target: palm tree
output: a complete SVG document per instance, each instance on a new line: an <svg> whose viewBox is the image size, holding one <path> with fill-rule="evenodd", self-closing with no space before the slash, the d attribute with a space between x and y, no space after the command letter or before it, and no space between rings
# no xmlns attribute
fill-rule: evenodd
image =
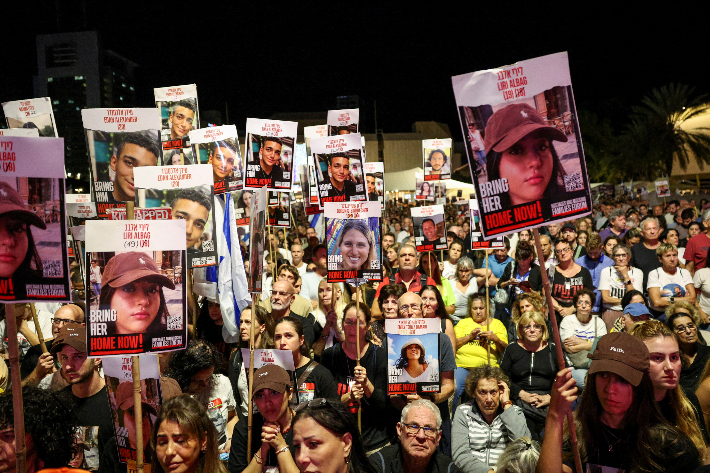
<svg viewBox="0 0 710 473"><path fill-rule="evenodd" d="M691 159L696 159L700 165L710 164L710 129L705 127L686 130L681 126L688 120L708 112L710 108L707 95L694 95L694 88L685 85L672 83L659 89L653 89L651 95L643 98L642 105L633 107L631 122L623 136L626 161L630 156L635 164L641 164L650 172L656 171L655 176L660 170L670 177L675 159L680 166L684 171Z"/></svg>

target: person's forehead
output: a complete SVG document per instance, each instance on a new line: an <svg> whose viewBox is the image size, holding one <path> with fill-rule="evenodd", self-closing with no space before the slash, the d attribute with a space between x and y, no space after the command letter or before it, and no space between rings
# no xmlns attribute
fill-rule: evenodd
<svg viewBox="0 0 710 473"><path fill-rule="evenodd" d="M226 157L232 157L236 154L233 151L228 148L224 147L219 147L214 149L213 155L220 154L225 156Z"/></svg>
<svg viewBox="0 0 710 473"><path fill-rule="evenodd" d="M349 159L346 157L333 157L331 161L332 164L336 164L337 163L342 165L347 164L349 164Z"/></svg>
<svg viewBox="0 0 710 473"><path fill-rule="evenodd" d="M288 281L280 280L273 284L273 288L274 290L283 291L289 291L291 286L292 286Z"/></svg>
<svg viewBox="0 0 710 473"><path fill-rule="evenodd" d="M176 114L189 115L190 117L194 117L194 111L187 107L183 106L176 106L174 110L173 114L178 115Z"/></svg>
<svg viewBox="0 0 710 473"><path fill-rule="evenodd" d="M434 426L438 423L435 415L430 408L422 407L413 407L408 410L405 422L409 424L416 420L417 423L428 426ZM414 346L418 348L415 344Z"/></svg>
<svg viewBox="0 0 710 473"><path fill-rule="evenodd" d="M263 145L263 147L276 148L281 149L282 146L281 143L269 140L266 140Z"/></svg>
<svg viewBox="0 0 710 473"><path fill-rule="evenodd" d="M173 213L179 211L191 214L191 216L197 218L202 216L205 220L209 214L209 212L205 206L200 203L184 198L179 198L175 203L173 207Z"/></svg>
<svg viewBox="0 0 710 473"><path fill-rule="evenodd" d="M421 304L421 297L414 293L408 292L403 295L402 295L398 301L398 304L401 305L411 303L417 303Z"/></svg>
<svg viewBox="0 0 710 473"><path fill-rule="evenodd" d="M63 306L57 310L54 315L55 318L61 318L68 319L76 321L81 321L83 314L79 313L80 309L74 305L74 307L70 306Z"/></svg>
<svg viewBox="0 0 710 473"><path fill-rule="evenodd" d="M478 381L476 388L479 391L497 391L498 387L497 380L490 378L483 378Z"/></svg>

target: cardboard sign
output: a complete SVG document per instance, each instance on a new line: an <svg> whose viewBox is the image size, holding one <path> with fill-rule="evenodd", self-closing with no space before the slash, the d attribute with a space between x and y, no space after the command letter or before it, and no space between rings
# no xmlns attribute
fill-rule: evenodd
<svg viewBox="0 0 710 473"><path fill-rule="evenodd" d="M234 125L227 125L194 130L190 132L190 139L196 163L210 165L212 170L212 179L215 189L215 194L237 191L243 188L243 180L244 176L242 159L237 130Z"/></svg>
<svg viewBox="0 0 710 473"><path fill-rule="evenodd" d="M478 249L488 249L505 248L504 236L494 237L487 241L483 239L481 230L480 229L480 215L477 199L470 199L468 202L468 206L470 214L471 249L475 250Z"/></svg>
<svg viewBox="0 0 710 473"><path fill-rule="evenodd" d="M375 162L367 163L363 164L367 188L368 201L375 201L380 202L382 210L384 210L385 204L384 197L385 193L384 172L384 163L380 162Z"/></svg>
<svg viewBox="0 0 710 473"><path fill-rule="evenodd" d="M446 139L422 140L423 158L424 180L428 181L446 179L451 179L451 174L452 139Z"/></svg>
<svg viewBox="0 0 710 473"><path fill-rule="evenodd" d="M6 118L7 124L10 129L23 129L29 131L33 135L23 135L25 136L58 137L54 115L50 97L43 97L26 100L13 101L2 103L3 111ZM5 136L24 136L4 130Z"/></svg>
<svg viewBox="0 0 710 473"><path fill-rule="evenodd" d="M249 292L261 294L262 290L262 281L264 258L263 259L266 234L266 209L267 193L266 186L254 191L251 203L251 216L249 222L249 229L250 267L248 272L249 276Z"/></svg>
<svg viewBox="0 0 710 473"><path fill-rule="evenodd" d="M359 134L347 134L343 135L323 138L315 138L311 140L311 146L313 151L316 176L321 204L328 202L344 202L363 201L367 199L364 181L361 140Z"/></svg>
<svg viewBox="0 0 710 473"><path fill-rule="evenodd" d="M328 136L336 136L360 132L359 131L359 109L344 109L340 110L329 110L327 116Z"/></svg>
<svg viewBox="0 0 710 473"><path fill-rule="evenodd" d="M247 122L246 153L246 172L244 188L258 189L264 186L271 190L291 191L295 172L294 163L294 155L298 124L294 122L248 118Z"/></svg>
<svg viewBox="0 0 710 473"><path fill-rule="evenodd" d="M432 206L415 207L411 209L411 215L414 227L414 234L417 251L431 251L447 249L445 216L443 205L434 205Z"/></svg>
<svg viewBox="0 0 710 473"><path fill-rule="evenodd" d="M439 335L441 324L440 318L413 318L409 319L385 319L385 331L387 335L388 367L388 394L409 394L413 393L426 394L436 393L440 391L439 353Z"/></svg>

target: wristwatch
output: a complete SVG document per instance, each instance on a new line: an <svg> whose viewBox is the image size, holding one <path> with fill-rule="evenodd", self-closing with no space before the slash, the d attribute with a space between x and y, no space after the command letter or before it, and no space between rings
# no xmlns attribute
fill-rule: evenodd
<svg viewBox="0 0 710 473"><path fill-rule="evenodd" d="M625 281L625 285L629 285L633 283L632 282L629 278L629 280Z"/></svg>
<svg viewBox="0 0 710 473"><path fill-rule="evenodd" d="M673 303L675 298L673 297L675 296L670 296L669 300L672 304Z"/></svg>

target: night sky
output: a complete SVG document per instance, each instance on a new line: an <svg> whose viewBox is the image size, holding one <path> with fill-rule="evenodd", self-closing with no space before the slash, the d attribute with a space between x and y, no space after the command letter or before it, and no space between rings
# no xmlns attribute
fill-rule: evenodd
<svg viewBox="0 0 710 473"><path fill-rule="evenodd" d="M672 10L674 5L636 10L622 2L581 6L569 1L566 9L560 9L561 1L517 6L515 2L466 2L467 6L430 2L425 9L400 2L382 2L360 7L357 2L231 2L227 8L223 2L190 2L191 8L178 2L153 1L133 2L90 2L83 8L73 1L39 2L45 7L3 6L3 38L0 101L32 98L32 75L36 73L35 34L60 31L98 30L106 47L141 65L137 86L140 106L153 107L153 87L197 83L201 110L229 110L230 120L243 130L247 117L265 118L276 112L315 112L335 108L335 96L353 94L365 101L376 101L378 126L385 132L408 132L415 121L434 120L449 124L456 140L461 136L449 77L561 51L568 51L576 105L623 124L629 108L652 90L673 81L696 86L698 91L707 91L704 29L697 24L700 12ZM57 21L56 4L62 13Z"/></svg>

